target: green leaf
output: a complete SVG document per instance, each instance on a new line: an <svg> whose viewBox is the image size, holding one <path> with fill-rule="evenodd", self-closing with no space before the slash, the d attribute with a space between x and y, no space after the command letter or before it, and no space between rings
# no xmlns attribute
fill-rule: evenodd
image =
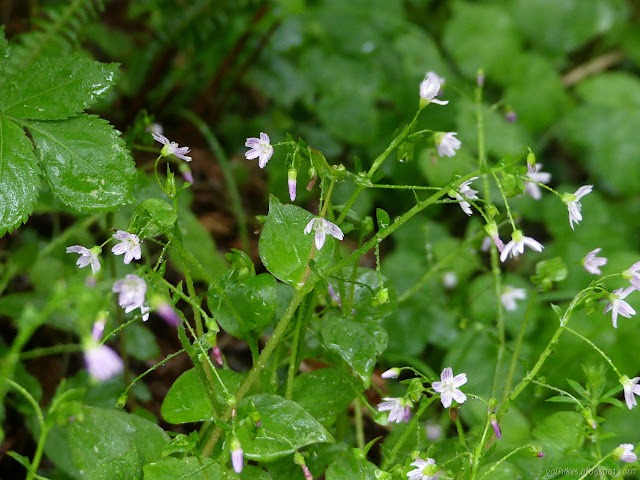
<svg viewBox="0 0 640 480"><path fill-rule="evenodd" d="M565 52L571 52L587 41L606 32L618 23L622 23L626 18L629 12L628 4L623 0L564 0L559 2L554 0L518 0L513 7L515 20L522 31L536 48L543 49L548 55L563 56Z"/></svg>
<svg viewBox="0 0 640 480"><path fill-rule="evenodd" d="M194 422L215 418L215 414L204 387L198 377L196 370L192 368L178 377L171 387L162 404L161 414L165 421L175 424ZM213 389L217 401L215 407L218 412L222 411L226 406L226 395L223 387L218 380L218 375L231 395L236 392L244 375L229 370L217 369L217 375L212 375Z"/></svg>
<svg viewBox="0 0 640 480"><path fill-rule="evenodd" d="M160 354L160 353L156 338L150 330L144 326L139 324L131 324L125 331L125 336L127 344L127 348L130 355L137 359L142 361L156 359Z"/></svg>
<svg viewBox="0 0 640 480"><path fill-rule="evenodd" d="M261 259L266 268L278 279L297 288L303 281L314 239L313 230L309 235L304 235L304 229L314 216L307 211L295 205L283 205L274 195L270 196L269 212L259 240L259 251ZM322 270L332 260L336 242L333 237L328 234L323 248L315 253L314 260L318 268Z"/></svg>
<svg viewBox="0 0 640 480"><path fill-rule="evenodd" d="M184 247L188 252L192 254L213 278L217 278L224 273L227 267L225 260L218 252L215 241L196 216L188 208L179 207L178 223ZM184 271L185 266L182 257L173 250L175 249L170 249L169 255L178 270ZM207 279L197 270L193 270L192 275L194 281L197 280L205 281Z"/></svg>
<svg viewBox="0 0 640 480"><path fill-rule="evenodd" d="M325 345L328 350L336 353L348 363L368 388L371 374L379 355L383 353L387 345L388 335L385 329L370 320L362 320L356 316L347 316L331 310L323 317L321 333Z"/></svg>
<svg viewBox="0 0 640 480"><path fill-rule="evenodd" d="M509 72L513 62L520 52L520 38L508 13L502 8L492 5L475 4L468 2L454 2L453 7L453 16L445 26L443 41L445 46L457 63L462 72L469 78L475 78L479 68L483 68L491 78L499 81Z"/></svg>
<svg viewBox="0 0 640 480"><path fill-rule="evenodd" d="M255 432L252 425L245 425L236 431L237 435L242 445L245 457L259 461L272 461L283 456L293 453L300 448L312 444L323 442L334 442L333 438L322 425L309 414L304 408L292 401L276 395L266 394L261 394L248 397L242 402L245 407L252 403L260 416L261 426Z"/></svg>
<svg viewBox="0 0 640 480"><path fill-rule="evenodd" d="M381 289L379 276L377 272L369 268L359 267L353 280L353 302L351 306L355 311L354 315L359 319L374 320L380 320L387 316L396 309L397 301L397 292L395 286L392 281L382 275L382 288L386 288L388 292L388 302L381 304L377 301L377 295ZM350 268L343 269L343 278L352 279L352 274L353 270ZM345 281L345 294L350 295L352 283Z"/></svg>
<svg viewBox="0 0 640 480"><path fill-rule="evenodd" d="M140 239L151 238L158 236L165 232L173 226L177 218L177 214L167 202L156 198L148 198L136 206L130 221L129 226L127 231L138 235Z"/></svg>
<svg viewBox="0 0 640 480"><path fill-rule="evenodd" d="M563 452L580 448L583 442L584 420L582 416L575 412L557 412L545 418L537 424L533 431L533 436L541 442L546 448L555 450L559 452Z"/></svg>
<svg viewBox="0 0 640 480"><path fill-rule="evenodd" d="M0 235L12 230L25 221L32 211L37 199L40 182L36 160L31 143L21 128L4 118L0 118Z"/></svg>
<svg viewBox="0 0 640 480"><path fill-rule="evenodd" d="M580 82L576 87L576 93L586 102L590 104L619 109L636 110L640 109L640 82L636 76L625 72L612 72L600 74L594 77L588 78ZM602 91L606 91L608 95L602 95Z"/></svg>
<svg viewBox="0 0 640 480"><path fill-rule="evenodd" d="M326 480L352 480L356 479L361 480L377 480L376 472L380 470L373 464L363 459L357 459L352 455L348 455L331 464L327 470L326 475Z"/></svg>
<svg viewBox="0 0 640 480"><path fill-rule="evenodd" d="M267 472L257 467L249 465L245 465L240 475L241 480L272 480L271 475Z"/></svg>
<svg viewBox="0 0 640 480"><path fill-rule="evenodd" d="M46 122L36 121L26 123L34 140L45 174L53 192L66 204L81 211L99 211L112 210L116 207L131 202L133 188L137 178L137 172L124 142L117 131L107 121L91 115L82 115L65 121Z"/></svg>
<svg viewBox="0 0 640 480"><path fill-rule="evenodd" d="M191 431L189 435L183 434L177 434L165 447L162 452L162 456L165 457L170 455L174 453L184 453L192 451L197 445L198 441L198 433L195 431Z"/></svg>
<svg viewBox="0 0 640 480"><path fill-rule="evenodd" d="M640 112L636 110L606 107L596 105L586 104L572 112L563 119L558 132L558 138L563 138L563 144L579 158L594 176L594 181L610 186L622 193L633 194L640 189L640 176L629 174L637 169L637 153L640 149L640 137L636 134L640 129ZM601 161L604 157L608 161Z"/></svg>
<svg viewBox="0 0 640 480"><path fill-rule="evenodd" d="M555 257L553 258L541 261L536 264L536 275L531 277L531 281L538 285L543 291L549 291L553 285L553 283L563 281L567 275L567 268L561 257Z"/></svg>
<svg viewBox="0 0 640 480"><path fill-rule="evenodd" d="M0 110L11 117L39 120L57 120L71 117L83 111L106 93L115 82L117 64L104 64L87 59L75 57L51 57L31 64L25 68L20 70L1 86L3 94L0 99Z"/></svg>
<svg viewBox="0 0 640 480"><path fill-rule="evenodd" d="M53 428L46 442L45 453L56 465L74 478L86 480L127 480L141 478L143 465L160 459L163 447L168 443L169 438L161 428L145 419L124 412L84 406L81 417L71 417L63 427L57 426Z"/></svg>
<svg viewBox="0 0 640 480"><path fill-rule="evenodd" d="M180 459L169 457L153 463L144 466L143 471L144 473L143 480L222 480L235 478L235 476L228 473L224 467L208 458L207 457L187 457Z"/></svg>
<svg viewBox="0 0 640 480"><path fill-rule="evenodd" d="M338 416L348 407L353 399L362 388L361 384L354 378L334 368L324 368L297 376L294 382L293 393L293 400L308 411L320 422L326 426L333 424Z"/></svg>
<svg viewBox="0 0 640 480"><path fill-rule="evenodd" d="M225 331L238 338L249 340L253 339L267 327L274 317L277 303L277 280L271 275L267 273L238 279L230 272L220 283L224 288L224 298L214 292L208 298L211 311L216 313L216 320Z"/></svg>

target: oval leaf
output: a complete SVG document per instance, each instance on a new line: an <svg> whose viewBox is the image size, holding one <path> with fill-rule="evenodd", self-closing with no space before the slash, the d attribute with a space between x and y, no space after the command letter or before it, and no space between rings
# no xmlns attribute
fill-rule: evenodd
<svg viewBox="0 0 640 480"><path fill-rule="evenodd" d="M175 424L195 422L214 418L215 414L206 392L197 374L196 370L192 368L184 373L173 383L162 404L161 411L162 416L167 422ZM212 375L212 380L214 387L214 393L217 401L215 407L218 412L222 411L227 405L224 389L218 380L218 375L231 395L236 391L244 375L229 370L217 369L217 375Z"/></svg>
<svg viewBox="0 0 640 480"><path fill-rule="evenodd" d="M243 448L245 457L259 461L272 461L283 456L294 453L298 449L307 445L323 442L334 442L333 438L322 425L297 403L279 396L270 394L258 394L246 398L242 403L246 406L251 402L260 415L261 427L255 431L252 426L245 425L236 432Z"/></svg>
<svg viewBox="0 0 640 480"><path fill-rule="evenodd" d="M73 417L62 427L55 426L48 438L45 449L47 456L63 470L73 477L91 480L133 479L141 477L143 465L160 459L163 448L170 439L160 427L141 417L119 411L83 406L80 414Z"/></svg>
<svg viewBox="0 0 640 480"><path fill-rule="evenodd" d="M306 226L314 216L306 210L294 205L283 205L276 197L270 196L269 213L260 237L259 246L260 257L265 266L276 278L297 288L302 283L307 267L314 238L313 232L305 236L304 231ZM329 264L333 256L335 245L335 239L328 234L324 246L315 253L314 259L317 267L321 269Z"/></svg>
<svg viewBox="0 0 640 480"><path fill-rule="evenodd" d="M377 357L383 353L387 346L388 336L387 331L376 323L368 320L361 320L357 317L353 316L348 317L332 310L324 316L321 332L323 340L327 349L336 353L345 360L368 388L372 371L377 361Z"/></svg>

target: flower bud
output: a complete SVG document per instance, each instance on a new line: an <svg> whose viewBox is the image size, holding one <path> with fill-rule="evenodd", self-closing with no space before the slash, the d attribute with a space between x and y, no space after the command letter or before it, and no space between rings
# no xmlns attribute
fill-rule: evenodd
<svg viewBox="0 0 640 480"><path fill-rule="evenodd" d="M495 434L498 439L502 438L501 434L501 430L496 417L493 413L490 418L490 422L493 428Z"/></svg>
<svg viewBox="0 0 640 480"><path fill-rule="evenodd" d="M381 376L382 378L387 379L396 378L399 374L400 373L400 369L395 367L385 371Z"/></svg>
<svg viewBox="0 0 640 480"><path fill-rule="evenodd" d="M231 459L233 468L236 473L242 472L243 468L243 451L240 443L238 439L234 437L231 441L230 447L231 453Z"/></svg>
<svg viewBox="0 0 640 480"><path fill-rule="evenodd" d="M633 463L638 460L637 456L634 452L634 444L622 444L613 451L613 456L616 460L620 460L626 463Z"/></svg>
<svg viewBox="0 0 640 480"><path fill-rule="evenodd" d="M389 298L389 293L387 288L382 288L376 293L376 297L378 301L380 304L384 304L388 302Z"/></svg>
<svg viewBox="0 0 640 480"><path fill-rule="evenodd" d="M290 168L288 171L288 185L289 195L292 202L295 201L296 196L297 180L297 172L294 168Z"/></svg>
<svg viewBox="0 0 640 480"><path fill-rule="evenodd" d="M477 85L479 86L483 86L484 84L485 78L485 74L483 69L479 69L477 72L476 81L477 79Z"/></svg>

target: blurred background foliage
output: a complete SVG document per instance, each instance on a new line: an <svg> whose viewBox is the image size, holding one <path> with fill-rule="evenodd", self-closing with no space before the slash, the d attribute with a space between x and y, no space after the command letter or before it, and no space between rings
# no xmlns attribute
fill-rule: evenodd
<svg viewBox="0 0 640 480"><path fill-rule="evenodd" d="M184 232L193 252L218 275L225 269L220 252L242 245L219 164L221 154L229 158L250 222L252 257L257 260L257 215L266 213L268 192L286 200L285 156L277 151L264 172L243 158L244 140L264 130L277 143L290 133L323 152L330 162L365 168L387 145L396 129L411 119L418 104L418 86L427 69L447 78L442 98L451 101L446 108L429 107L420 118L420 128L459 132L463 147L453 159L437 157L432 141L422 141L403 162L391 157L384 166L384 183L444 185L455 171L466 171L476 165L476 123L472 97L479 67L486 75L486 139L491 162L530 147L559 192L574 191L580 184L593 183L596 191L583 201L584 221L573 231L569 228L566 207L548 192L539 203L527 196L511 199L524 231L546 245L542 255L529 254L505 264L505 284L526 288L530 299L535 286L529 280L537 260L561 256L569 266L566 280L536 298L522 355L524 366L536 360L558 322L548 303L563 304L591 280L579 260L598 246L609 259L605 272L619 272L639 259L640 207L640 2L633 0L518 0L452 1L408 0L101 0L43 1L3 1L0 16L15 51L40 42L43 46L35 55L78 55L121 64L118 85L98 111L124 133L141 169L155 157L139 148L148 119L142 109L164 126L165 135L193 148L194 194L184 206ZM468 219L456 205L437 205L409 223L382 245L383 273L396 284L401 307L385 320L390 345L382 357L387 365L410 364L436 372L446 365L467 373L470 391L488 396L496 363L495 303L486 253L478 255L482 225L477 215ZM0 240L5 268L1 281L0 313L15 319L26 297L46 299L60 270L71 277L75 267L59 246L48 256L37 254L37 246L57 236L70 222L70 212L44 191L34 217L22 229ZM608 352L617 366L631 377L640 373L638 319L623 319L614 331L609 317L598 312L575 315L572 326ZM566 378L587 382L582 365L601 362L587 346L566 335L543 372L549 383L567 389ZM543 401L551 392L531 388L504 421L511 438L525 438L539 419L567 406ZM371 190L362 194L356 207L359 215L371 215L377 205L398 216L415 201L410 191ZM159 341L144 326L130 336L142 361L157 358ZM200 114L221 142L215 151L183 115L184 109ZM613 411L607 430L640 431L640 415L637 409L622 416ZM306 192L308 174L300 171L298 204L315 211L318 191ZM507 315L507 334L513 340L520 328L528 300ZM431 267L441 262L412 297L401 298ZM77 280L74 315L83 316L82 278ZM52 321L58 328L77 330L78 321L60 316ZM466 422L485 417L470 406L460 413ZM444 272L455 272L458 285L445 287ZM126 223L132 209L122 209L114 224ZM345 202L351 190L341 185L337 196ZM152 183L142 176L139 197ZM510 110L518 116L512 124L504 118ZM10 271L27 271L27 275L14 279ZM608 388L618 381L607 372ZM509 448L508 439L498 449Z"/></svg>

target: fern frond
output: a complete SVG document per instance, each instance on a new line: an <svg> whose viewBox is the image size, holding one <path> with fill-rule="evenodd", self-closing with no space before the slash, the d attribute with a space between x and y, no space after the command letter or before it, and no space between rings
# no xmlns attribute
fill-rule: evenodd
<svg viewBox="0 0 640 480"><path fill-rule="evenodd" d="M13 53L10 63L7 68L7 73L14 73L44 56L59 56L71 53L80 43L83 39L83 27L93 20L103 11L106 0L71 0L68 4L61 6L46 8L38 18L31 19L34 29L17 37L12 49Z"/></svg>

